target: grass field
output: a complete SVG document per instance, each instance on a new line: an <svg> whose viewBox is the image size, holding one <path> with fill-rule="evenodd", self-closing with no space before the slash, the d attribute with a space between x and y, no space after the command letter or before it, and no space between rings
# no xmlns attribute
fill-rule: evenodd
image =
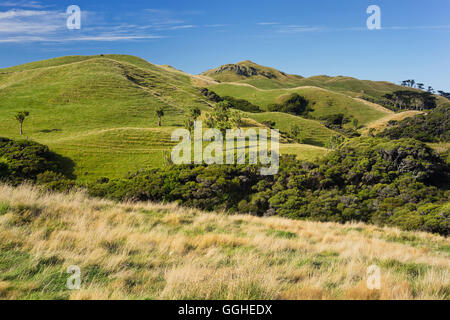
<svg viewBox="0 0 450 320"><path fill-rule="evenodd" d="M16 188L0 185L0 299L450 299L450 241L446 238L424 233L402 232L398 230L360 224L343 225L246 216L203 213L199 211L182 209L174 205L162 205L147 203L115 203L103 200L88 199L82 192L66 195L45 193L33 187L23 186ZM81 290L72 291L66 288L67 268L74 265L81 268ZM368 290L367 285L367 267L375 265L381 269L381 290Z"/></svg>
<svg viewBox="0 0 450 320"><path fill-rule="evenodd" d="M330 91L319 88L311 87L305 87L286 89L278 89L264 90L249 86L227 83L210 86L210 89L222 96L232 96L236 98L245 99L259 106L264 109L270 104L279 102L280 98L293 93L297 93L310 101L310 106L315 110L310 114L317 118L328 115L342 113L348 116L357 119L361 125L372 122L386 116L388 112L377 109L343 94Z"/></svg>
<svg viewBox="0 0 450 320"><path fill-rule="evenodd" d="M263 113L245 113L244 116L250 118L258 122L271 121L275 122L274 128L280 130L280 132L288 133L291 128L295 125L299 126L300 130L300 135L305 138L303 143L316 146L326 146L332 136L337 135L336 132L327 128L319 122L284 113L276 112L265 112Z"/></svg>

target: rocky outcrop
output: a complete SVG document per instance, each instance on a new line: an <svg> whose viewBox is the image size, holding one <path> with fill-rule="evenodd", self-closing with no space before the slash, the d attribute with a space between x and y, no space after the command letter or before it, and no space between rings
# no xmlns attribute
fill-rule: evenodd
<svg viewBox="0 0 450 320"><path fill-rule="evenodd" d="M262 76L267 78L270 79L276 78L276 75L272 73L264 71L259 70L253 67L234 64L228 64L223 66L222 66L215 70L214 72L215 74L219 74L227 71L235 73L238 75L246 77L258 76Z"/></svg>

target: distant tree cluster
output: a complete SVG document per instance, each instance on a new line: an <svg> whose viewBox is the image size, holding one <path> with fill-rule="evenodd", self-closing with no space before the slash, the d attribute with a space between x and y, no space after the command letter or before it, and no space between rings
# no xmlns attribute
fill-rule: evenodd
<svg viewBox="0 0 450 320"><path fill-rule="evenodd" d="M242 125L242 119L241 114L237 111L232 111L231 108L232 105L227 101L222 101L217 104L213 112L206 115L206 125L210 128L214 128L220 130L223 136L225 136L227 130L235 128L240 129Z"/></svg>
<svg viewBox="0 0 450 320"><path fill-rule="evenodd" d="M422 83L418 83L413 79L408 79L410 80L406 80L402 81L401 85L405 87L416 88L421 90L425 90L430 93L433 94L437 92L432 88L434 87L428 86L427 87ZM448 99L450 99L450 93L442 91L443 90L438 90L437 93L441 96L445 97Z"/></svg>
<svg viewBox="0 0 450 320"><path fill-rule="evenodd" d="M396 91L391 94L387 94L383 96L387 101L393 108L401 110L416 110L421 111L426 110L433 109L437 107L436 101L436 97L432 93L428 92L423 92L404 90Z"/></svg>

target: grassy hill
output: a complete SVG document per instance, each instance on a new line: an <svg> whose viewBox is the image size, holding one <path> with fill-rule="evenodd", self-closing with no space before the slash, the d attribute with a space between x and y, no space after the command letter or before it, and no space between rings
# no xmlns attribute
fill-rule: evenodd
<svg viewBox="0 0 450 320"><path fill-rule="evenodd" d="M344 76L331 77L331 76L322 75L305 78L299 75L290 75L272 68L260 65L250 61L246 61L235 64L228 64L202 73L203 76L208 77L219 82L231 82L235 83L248 84L260 89L273 89L303 87L314 87L326 89L331 91L338 92L354 97L359 97L363 95L378 99L387 93L399 90L418 90L400 86L390 82L382 81L359 80L355 78ZM445 99L438 99L443 103Z"/></svg>
<svg viewBox="0 0 450 320"><path fill-rule="evenodd" d="M247 61L234 65L227 65L198 76L190 75L169 66L157 66L137 57L122 55L99 55L95 56L71 56L35 62L0 70L0 136L16 139L28 138L49 146L54 151L76 162L75 173L79 181L94 180L101 176L119 177L147 166L160 167L165 164L164 155L174 146L169 137L173 130L184 126L187 108L198 106L205 115L214 104L200 93L199 88L207 86L222 96L226 95L245 99L264 108L271 103L278 102L288 95L296 92L309 100L313 109L312 116L317 117L338 113L343 113L359 120L360 125L372 124L389 116L391 112L379 106L356 98L359 89L369 92L369 87L380 94L389 89L392 84L364 82L366 87L359 80L348 78L315 77L306 79L300 76L291 75ZM327 153L326 149L313 147L324 147L336 132L326 128L319 122L286 114L265 112L260 114L244 113L251 126L261 126L261 122L270 120L277 122L275 127L286 133L294 123L300 126L305 144L281 144L282 153L296 154L300 159L310 160ZM25 135L20 138L18 124L14 119L15 113L26 109L30 114L24 125ZM162 127L158 127L155 111L160 106L165 110ZM217 81L233 81L229 83L221 83Z"/></svg>
<svg viewBox="0 0 450 320"><path fill-rule="evenodd" d="M209 88L221 96L230 96L241 99L247 100L254 104L265 108L269 105L280 101L284 96L297 93L309 100L311 106L314 110L311 115L318 118L319 117L338 113L342 113L348 116L358 119L359 123L363 125L374 121L384 117L392 112L381 107L375 107L346 95L315 87L302 87L286 89L272 89L266 90L247 85L228 83L224 83L210 86Z"/></svg>
<svg viewBox="0 0 450 320"><path fill-rule="evenodd" d="M164 152L170 151L173 144L170 140L171 131L184 125L187 108L196 106L205 112L211 110L211 105L200 93L191 76L175 69L165 66L157 66L136 57L120 55L103 55L101 56L72 56L36 62L0 70L0 105L2 109L0 116L0 136L17 139L19 135L18 124L14 119L15 112L26 110L31 114L24 126L26 137L47 145L53 150L74 160L76 164L75 173L79 180L91 180L102 176L119 177L147 166L158 167L164 164ZM158 127L155 111L160 106L164 107L165 113L162 127ZM298 145L291 147L308 160L309 148Z"/></svg>
<svg viewBox="0 0 450 320"><path fill-rule="evenodd" d="M196 210L181 209L175 205L163 205L147 203L118 203L87 198L83 192L73 193L67 195L47 193L33 187L23 186L16 188L0 185L0 299L450 299L449 253L450 243L446 238L424 233L403 232L396 229L357 224L320 223L273 218L206 213ZM67 268L74 265L81 268L81 290L66 289ZM377 265L381 271L381 290L367 289L367 267Z"/></svg>
<svg viewBox="0 0 450 320"><path fill-rule="evenodd" d="M234 64L229 64L218 67L218 68L206 71L202 75L213 79L220 82L242 82L249 83L262 88L274 88L293 87L298 86L303 77L295 75L290 75L272 68L259 65L249 60Z"/></svg>
<svg viewBox="0 0 450 320"><path fill-rule="evenodd" d="M0 136L18 138L18 124L13 120L15 112L27 109L32 115L25 121L25 136L50 146L55 151L76 160L78 176L116 173L121 174L138 169L147 164L159 164L170 132L183 124L185 113L188 107L197 106L203 110L210 110L209 105L192 84L189 76L176 71L172 72L131 56L110 55L86 57L68 57L33 63L12 68L0 70L0 104L3 110L0 116ZM164 128L158 128L155 113L156 108L161 106L165 108Z"/></svg>
<svg viewBox="0 0 450 320"><path fill-rule="evenodd" d="M315 146L326 146L331 136L336 135L336 132L327 128L317 121L315 121L289 114L277 112L264 112L262 113L244 113L244 116L254 120L260 123L267 121L271 121L275 122L274 128L280 130L280 132L288 132L293 125L298 125L302 136L304 137L304 143Z"/></svg>

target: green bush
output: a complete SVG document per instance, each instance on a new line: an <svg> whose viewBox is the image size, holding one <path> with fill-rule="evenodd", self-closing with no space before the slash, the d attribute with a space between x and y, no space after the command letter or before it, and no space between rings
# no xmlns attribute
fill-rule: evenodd
<svg viewBox="0 0 450 320"><path fill-rule="evenodd" d="M276 215L298 219L306 218L319 221L333 221L338 222L359 221L375 223L381 225L394 225L409 230L422 230L447 235L449 231L449 207L444 204L448 198L449 167L435 152L423 143L408 139L393 141L376 138L358 138L344 142L322 160L315 164L297 161L294 157L282 157L280 171L276 176L260 176L258 166L232 166L226 165L202 166L174 166L161 170L152 170L142 171L123 179L105 180L89 185L89 193L94 196L111 198L117 200L133 200L173 202L206 210L224 210L264 216Z"/></svg>
<svg viewBox="0 0 450 320"><path fill-rule="evenodd" d="M296 93L294 93L284 98L280 103L272 104L268 106L268 110L272 112L282 112L296 115L301 116L305 116L312 110L308 107L309 105L309 101Z"/></svg>
<svg viewBox="0 0 450 320"><path fill-rule="evenodd" d="M0 180L16 185L26 181L35 181L39 174L49 171L63 174L70 176L74 166L73 162L50 151L48 147L29 140L15 141L4 138L0 138Z"/></svg>

